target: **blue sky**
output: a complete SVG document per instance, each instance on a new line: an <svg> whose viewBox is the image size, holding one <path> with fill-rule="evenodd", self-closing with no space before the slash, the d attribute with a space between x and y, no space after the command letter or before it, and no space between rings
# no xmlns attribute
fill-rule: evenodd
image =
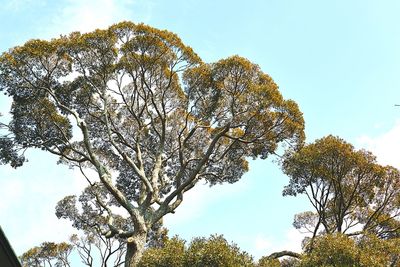
<svg viewBox="0 0 400 267"><path fill-rule="evenodd" d="M141 22L177 33L204 61L211 62L236 54L247 58L260 65L263 71L271 75L280 88L283 97L295 100L304 114L308 142L329 134L338 135L359 147L367 148L377 155L380 162L400 167L400 119L400 109L393 106L400 101L400 30L400 1L338 0L334 1L258 0L249 1L141 0L67 0L55 1L33 0L0 0L0 52L33 38L47 39L78 30L85 31L106 27L122 20ZM237 184L212 187L201 185L189 193L175 214L166 216L165 222L171 234L177 234L189 240L195 236L207 236L214 233L224 234L227 239L233 241L257 258L277 250L299 248L301 237L291 225L295 213L310 209L304 198L282 197L281 192L288 179L281 172L278 166L270 160L264 161L258 160L250 163L250 171ZM73 232L68 222L58 220L54 214L55 203L65 195L78 193L84 182L78 174L61 165L56 165L57 159L49 157L41 152L31 152L29 162L17 171L5 166L0 166L0 223L18 254L44 241L63 241ZM0 97L0 111L6 114L9 104L8 99Z"/></svg>

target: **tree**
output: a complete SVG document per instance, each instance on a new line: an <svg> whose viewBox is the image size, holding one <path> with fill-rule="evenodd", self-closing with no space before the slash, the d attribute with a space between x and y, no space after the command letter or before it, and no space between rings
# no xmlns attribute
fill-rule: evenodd
<svg viewBox="0 0 400 267"><path fill-rule="evenodd" d="M360 240L355 240L341 233L336 233L319 236L315 239L314 248L311 252L304 255L301 260L298 266L303 267L324 266L328 267L341 266L351 266L368 267L372 266L377 267L398 266L399 262L399 239L393 240L384 240L380 239L375 236L363 236Z"/></svg>
<svg viewBox="0 0 400 267"><path fill-rule="evenodd" d="M248 169L248 158L266 158L277 149L279 143L285 142L291 146L300 146L304 138L304 121L296 103L290 100L284 100L273 80L256 65L241 57L235 56L209 64L203 63L199 57L174 34L144 25L122 22L104 30L98 30L86 34L74 33L50 41L32 40L3 54L0 58L0 89L13 99L11 111L12 117L9 127L15 150L30 148L39 148L60 157L60 162L79 169L84 173L93 169L97 177L86 177L90 184L95 184L97 188L94 192L97 203L92 208L97 209L96 222L106 237L126 238L127 248L125 266L134 266L139 260L144 250L148 231L165 215L173 212L182 202L184 193L193 188L202 179L211 185L239 180ZM114 206L123 209L127 224L115 225L116 217Z"/></svg>
<svg viewBox="0 0 400 267"><path fill-rule="evenodd" d="M164 247L160 248L151 248L146 250L143 257L138 267L168 267L172 266L177 267L223 267L227 266L234 267L253 267L254 265L252 257L238 248L236 244L229 244L223 236L217 235L213 235L208 238L194 238L186 248L185 245L185 241L177 237L167 240Z"/></svg>
<svg viewBox="0 0 400 267"><path fill-rule="evenodd" d="M342 234L330 234L316 238L314 248L311 253L306 254L302 259L300 265L301 267L324 266L328 267L341 266L359 266L358 253L359 252L353 240Z"/></svg>
<svg viewBox="0 0 400 267"><path fill-rule="evenodd" d="M350 235L373 234L380 238L386 238L398 237L400 224L399 220L400 210L400 174L398 170L392 167L378 165L375 158L370 152L362 150L356 150L352 145L337 137L327 136L303 147L299 150L285 155L283 162L283 170L290 178L289 185L285 187L284 195L306 194L316 212L306 212L295 216L294 226L299 229L308 230L312 235L312 239L319 233L331 234L336 232Z"/></svg>
<svg viewBox="0 0 400 267"><path fill-rule="evenodd" d="M138 266L141 267L167 267L171 266L178 267L184 267L185 265L186 250L185 245L185 241L176 236L172 238L167 240L166 241L163 247L155 247L146 249L140 262Z"/></svg>
<svg viewBox="0 0 400 267"><path fill-rule="evenodd" d="M79 255L83 264L90 267L96 266L103 267L112 266L116 267L121 266L124 264L123 256L125 255L125 242L122 240L114 238L107 238L95 232L85 232L85 234L81 236L75 234L70 237L70 242L73 244Z"/></svg>
<svg viewBox="0 0 400 267"><path fill-rule="evenodd" d="M21 256L20 259L23 267L43 267L50 266L65 267L70 267L70 264L68 258L73 249L73 245L63 242L61 243L45 242L40 245L40 246L30 249Z"/></svg>
<svg viewBox="0 0 400 267"><path fill-rule="evenodd" d="M254 266L252 257L246 252L242 252L236 244L229 244L226 239L222 236L218 235L213 235L208 238L196 238L192 240L188 248L186 257L185 266L200 267L206 266L221 267L227 266L236 267L250 267Z"/></svg>
<svg viewBox="0 0 400 267"><path fill-rule="evenodd" d="M356 240L360 253L359 252L360 264L362 266L390 266L392 267L399 266L400 262L400 238L382 239L374 235L365 235L356 239Z"/></svg>

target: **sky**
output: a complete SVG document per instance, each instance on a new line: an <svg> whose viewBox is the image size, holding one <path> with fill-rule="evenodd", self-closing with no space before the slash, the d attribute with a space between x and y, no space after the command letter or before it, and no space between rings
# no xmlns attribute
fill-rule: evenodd
<svg viewBox="0 0 400 267"><path fill-rule="evenodd" d="M364 148L373 152L381 163L400 167L400 107L395 107L400 101L400 30L400 1L339 0L331 1L309 0L251 0L247 1L183 0L85 0L61 0L57 1L33 0L0 0L0 53L33 38L48 39L74 31L84 32L106 27L123 20L144 23L174 32L206 62L213 62L232 55L240 55L259 65L279 85L282 95L297 102L305 118L307 143L332 133L343 138L358 148ZM211 187L201 184L189 192L175 214L166 216L165 223L171 235L178 235L187 240L197 236L208 236L215 233L223 235L257 258L284 249L299 250L302 237L292 226L294 214L311 209L304 197L282 197L282 190L289 180L273 159L250 161L250 171L236 184ZM17 170L0 165L0 224L18 255L44 241L63 241L74 232L68 221L58 220L53 212L57 201L70 194L79 194L85 182L76 172L56 163L57 159L38 151L32 151L27 154L30 161ZM6 96L0 96L0 112L7 115L10 103Z"/></svg>

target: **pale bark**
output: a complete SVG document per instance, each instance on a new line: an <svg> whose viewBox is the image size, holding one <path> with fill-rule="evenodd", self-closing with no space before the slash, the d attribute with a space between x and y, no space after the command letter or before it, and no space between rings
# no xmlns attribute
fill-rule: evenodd
<svg viewBox="0 0 400 267"><path fill-rule="evenodd" d="M146 243L147 233L139 233L127 239L127 248L125 258L125 267L133 267L137 266L144 252Z"/></svg>

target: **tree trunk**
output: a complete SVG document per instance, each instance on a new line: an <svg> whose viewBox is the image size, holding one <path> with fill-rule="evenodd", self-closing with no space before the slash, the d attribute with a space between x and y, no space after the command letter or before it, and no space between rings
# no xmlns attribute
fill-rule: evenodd
<svg viewBox="0 0 400 267"><path fill-rule="evenodd" d="M127 239L127 249L125 259L125 267L136 267L140 260L144 252L145 248L147 233L143 233L141 234L137 234Z"/></svg>

